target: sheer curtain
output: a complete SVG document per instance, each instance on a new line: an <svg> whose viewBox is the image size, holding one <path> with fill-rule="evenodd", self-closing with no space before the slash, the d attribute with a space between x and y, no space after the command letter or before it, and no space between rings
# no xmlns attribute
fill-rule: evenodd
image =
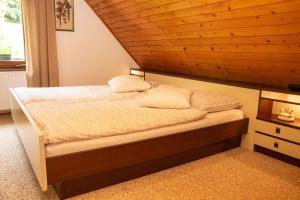
<svg viewBox="0 0 300 200"><path fill-rule="evenodd" d="M55 18L54 11L54 0L22 0L23 18L25 41L26 65L27 78L28 86L35 87L39 87L58 86L59 82L58 77L57 50L56 43Z"/></svg>

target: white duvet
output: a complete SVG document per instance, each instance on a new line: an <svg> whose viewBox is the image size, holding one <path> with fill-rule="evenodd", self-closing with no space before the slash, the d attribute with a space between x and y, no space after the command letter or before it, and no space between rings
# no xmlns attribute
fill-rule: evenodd
<svg viewBox="0 0 300 200"><path fill-rule="evenodd" d="M112 99L110 95L103 95L101 99L87 100L81 100L47 101L43 101L27 104L26 106L33 117L44 132L47 144L85 139L89 139L126 134L141 131L195 121L203 118L206 114L206 112L191 108L192 109L163 109L147 108L139 106L139 100L143 95L143 93L135 93L130 96L131 97L120 94L122 96L117 95Z"/></svg>
<svg viewBox="0 0 300 200"><path fill-rule="evenodd" d="M83 100L107 99L115 100L119 99L130 98L137 94L135 92L127 93L113 93L110 87L106 85L96 85L94 86L82 86L60 87L54 87L36 88L24 87L14 88L14 90L23 103L26 104L39 102L43 102L73 100L77 101L80 100L85 101Z"/></svg>

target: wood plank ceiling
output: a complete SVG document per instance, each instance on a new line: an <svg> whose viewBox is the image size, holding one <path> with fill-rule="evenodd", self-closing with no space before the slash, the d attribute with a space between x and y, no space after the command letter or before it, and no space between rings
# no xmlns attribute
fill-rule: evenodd
<svg viewBox="0 0 300 200"><path fill-rule="evenodd" d="M285 86L290 83L300 83L300 0L86 0L89 5L108 27L123 46L142 68L182 74L254 83L277 86Z"/></svg>

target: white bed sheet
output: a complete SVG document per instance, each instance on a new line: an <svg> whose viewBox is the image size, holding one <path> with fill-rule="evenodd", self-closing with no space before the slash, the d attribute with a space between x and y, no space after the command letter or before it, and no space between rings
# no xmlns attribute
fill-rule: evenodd
<svg viewBox="0 0 300 200"><path fill-rule="evenodd" d="M46 157L52 157L72 153L94 149L102 148L110 146L114 146L133 142L153 138L174 134L191 130L196 129L203 128L219 124L221 124L237 120L244 118L244 113L240 110L234 109L230 110L208 114L205 118L200 120L188 123L172 126L160 128L155 129L146 131L142 131L124 135L120 135L93 139L76 141L72 142L68 142L53 144L46 145Z"/></svg>

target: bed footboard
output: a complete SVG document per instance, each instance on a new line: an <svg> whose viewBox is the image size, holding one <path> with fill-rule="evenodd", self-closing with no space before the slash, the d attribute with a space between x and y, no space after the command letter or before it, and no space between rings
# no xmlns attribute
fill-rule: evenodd
<svg viewBox="0 0 300 200"><path fill-rule="evenodd" d="M247 133L248 129L249 118L243 119L213 126L170 135L124 144L63 155L47 158L47 173L48 183L53 185L60 199L64 199L117 183L135 178L172 167L181 164L207 156L240 146L241 135Z"/></svg>
<svg viewBox="0 0 300 200"><path fill-rule="evenodd" d="M41 132L35 121L33 120L31 116L27 111L25 107L17 96L13 89L10 89L10 101L12 117L17 130L28 158L30 162L42 190L46 192L47 188L46 163L45 148L44 141L44 137Z"/></svg>

